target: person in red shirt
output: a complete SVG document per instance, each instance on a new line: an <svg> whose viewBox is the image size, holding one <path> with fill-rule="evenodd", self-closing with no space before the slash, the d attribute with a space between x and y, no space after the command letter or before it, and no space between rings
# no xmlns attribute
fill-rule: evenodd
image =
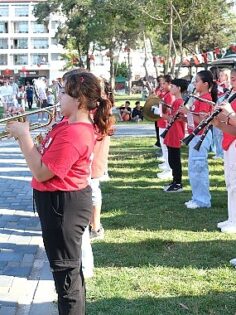
<svg viewBox="0 0 236 315"><path fill-rule="evenodd" d="M236 99L234 99L231 104L231 108L229 112L222 107L223 111L216 117L214 121L214 125L219 128L223 131L223 139L222 144L224 155L224 170L226 186L228 194L228 218L226 221L220 222L216 226L221 229L222 232L231 233L236 233L236 210L235 206L236 202L236 132L235 128L229 124L235 124L236 110ZM231 95L236 94L236 69L231 69L231 84L233 89Z"/></svg>
<svg viewBox="0 0 236 315"><path fill-rule="evenodd" d="M168 152L166 144L165 145L162 137L160 137L160 141L162 152L163 163L159 164L158 166L162 171L161 173L157 173L157 177L161 179L164 179L171 178L172 174L168 161ZM163 92L161 97L164 103L170 106L171 106L175 98L170 92L171 82L172 79L170 75L164 75L164 79L162 83L161 82L161 87ZM168 110L164 104L163 109L163 114L161 118L159 118L157 122L156 122L159 129L159 135L161 135L164 131L167 126L167 122L168 114L167 115Z"/></svg>
<svg viewBox="0 0 236 315"><path fill-rule="evenodd" d="M167 146L168 152L168 162L172 170L172 175L173 179L171 183L164 188L165 192L182 192L182 176L181 153L180 149L181 145L181 141L184 137L185 133L185 122L181 118L176 119L168 131L164 139L164 144L168 145ZM175 96L175 100L172 105L171 114L169 119L169 123L178 112L179 108L183 105L184 102L182 97L182 93L186 93L188 85L188 81L183 79L175 79L171 81L171 85L170 92Z"/></svg>
<svg viewBox="0 0 236 315"><path fill-rule="evenodd" d="M193 139L189 144L189 148L188 169L189 179L192 191L192 199L186 202L185 204L187 208L194 209L204 207L208 208L211 207L211 197L209 189L209 179L208 158L208 154L212 141L212 133L208 132L198 152L194 147L200 139L201 135L204 131L202 129ZM202 100L195 100L189 111L186 107L180 110L183 113L187 113L188 134L190 134L196 128L200 121L206 118L212 111L212 105L206 100L216 102L217 100L217 84L214 82L212 73L206 69L197 73L195 85L197 91Z"/></svg>
<svg viewBox="0 0 236 315"><path fill-rule="evenodd" d="M58 296L58 309L60 315L85 314L85 285L81 265L81 243L83 232L88 225L92 210L92 201L91 188L89 184L92 155L97 133L101 136L105 136L110 128L110 109L111 105L109 100L102 98L100 82L94 75L88 72L82 72L76 73L72 71L68 73L60 90L59 100L61 107L61 113L66 119L56 124L44 139L40 152L36 148L30 135L29 124L13 121L8 124L7 129L10 135L18 139L20 147L33 176L32 184L34 199L41 223L43 240L52 271ZM89 112L97 108L92 120Z"/></svg>

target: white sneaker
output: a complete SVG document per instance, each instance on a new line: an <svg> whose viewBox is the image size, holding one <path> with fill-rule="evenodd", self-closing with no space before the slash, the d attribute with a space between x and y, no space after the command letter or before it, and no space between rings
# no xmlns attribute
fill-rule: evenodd
<svg viewBox="0 0 236 315"><path fill-rule="evenodd" d="M189 209L196 209L201 207L196 203L197 202L192 201L190 202L185 206Z"/></svg>
<svg viewBox="0 0 236 315"><path fill-rule="evenodd" d="M230 221L229 220L225 220L225 221L220 222L217 224L217 228L221 229L223 227L230 224Z"/></svg>
<svg viewBox="0 0 236 315"><path fill-rule="evenodd" d="M226 233L236 233L236 225L233 225L231 222L231 224L224 226L221 228L221 232Z"/></svg>
<svg viewBox="0 0 236 315"><path fill-rule="evenodd" d="M186 206L194 201L192 199L184 203Z"/></svg>
<svg viewBox="0 0 236 315"><path fill-rule="evenodd" d="M160 173L157 173L157 177L161 179L167 179L172 177L172 171L167 170Z"/></svg>
<svg viewBox="0 0 236 315"><path fill-rule="evenodd" d="M234 267L236 267L236 258L234 258L230 260L230 264Z"/></svg>

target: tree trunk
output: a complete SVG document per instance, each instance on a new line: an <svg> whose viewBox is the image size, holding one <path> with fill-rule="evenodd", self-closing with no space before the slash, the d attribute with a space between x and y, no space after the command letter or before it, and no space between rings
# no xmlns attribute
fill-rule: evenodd
<svg viewBox="0 0 236 315"><path fill-rule="evenodd" d="M149 37L148 37L150 42L152 53L153 63L156 75L156 79L159 75L159 71L158 70L156 56L154 55L153 48L153 43L151 38Z"/></svg>
<svg viewBox="0 0 236 315"><path fill-rule="evenodd" d="M179 62L176 74L177 78L178 77L180 73L180 68L182 67L183 59L183 27L181 24L179 35L179 44L180 58L180 62Z"/></svg>
<svg viewBox="0 0 236 315"><path fill-rule="evenodd" d="M170 8L170 14L169 31L169 45L167 55L167 60L166 65L165 74L169 73L170 65L170 60L172 49L173 33L173 11L172 0L170 0L169 4Z"/></svg>
<svg viewBox="0 0 236 315"><path fill-rule="evenodd" d="M144 48L144 54L145 52L143 67L144 65L145 71L145 76L147 82L149 77L147 66L147 63L148 59L147 52L146 39L145 32L143 32Z"/></svg>
<svg viewBox="0 0 236 315"><path fill-rule="evenodd" d="M109 49L110 65L110 84L113 91L115 87L115 73L114 69L115 71L114 66L114 57L112 48Z"/></svg>
<svg viewBox="0 0 236 315"><path fill-rule="evenodd" d="M130 49L128 49L127 53L128 69L128 95L131 95L132 79L132 71L131 66L130 53Z"/></svg>

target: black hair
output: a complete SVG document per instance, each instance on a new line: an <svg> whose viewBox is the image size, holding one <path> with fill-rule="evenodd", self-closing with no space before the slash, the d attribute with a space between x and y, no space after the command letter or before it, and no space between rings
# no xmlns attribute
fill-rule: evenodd
<svg viewBox="0 0 236 315"><path fill-rule="evenodd" d="M140 101L136 101L135 104L135 105L139 105L140 103Z"/></svg>
<svg viewBox="0 0 236 315"><path fill-rule="evenodd" d="M214 81L212 72L208 70L203 70L197 73L197 74L203 82L207 82L209 87L212 98L212 101L216 103L217 102L218 94L218 87L216 82Z"/></svg>
<svg viewBox="0 0 236 315"><path fill-rule="evenodd" d="M176 87L180 87L180 92L182 93L186 92L188 87L189 83L187 80L180 78L178 78L180 79L176 78L172 80L171 83L172 84L178 86Z"/></svg>
<svg viewBox="0 0 236 315"><path fill-rule="evenodd" d="M168 75L164 75L163 77L165 81L165 82L170 83L171 83L172 78L171 75L167 74Z"/></svg>

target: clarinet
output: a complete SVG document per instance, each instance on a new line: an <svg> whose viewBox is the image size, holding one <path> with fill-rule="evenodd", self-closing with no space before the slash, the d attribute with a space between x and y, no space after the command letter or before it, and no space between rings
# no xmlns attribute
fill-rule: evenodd
<svg viewBox="0 0 236 315"><path fill-rule="evenodd" d="M184 144L188 145L194 137L195 136L203 129L218 115L219 115L222 110L223 109L219 108L218 109L212 112L212 114L205 119L200 122L199 124L189 136L185 137L182 141ZM228 102L231 103L236 97L236 93L229 98ZM230 95L231 91L228 91L225 95L226 98ZM204 140L203 138L202 142Z"/></svg>
<svg viewBox="0 0 236 315"><path fill-rule="evenodd" d="M211 125L209 124L201 136L198 142L197 143L194 147L195 150L199 151L202 144L205 138L211 127ZM225 93L220 101L220 103L224 102L229 96L231 94L232 90L233 89L229 90L227 89L225 92Z"/></svg>
<svg viewBox="0 0 236 315"><path fill-rule="evenodd" d="M181 113L177 111L177 113L176 113L168 124L166 128L160 136L164 139L166 136L169 130L173 125L175 121L179 118L180 114ZM193 98L193 94L189 94L186 98L183 105L181 106L185 107L189 101L192 96ZM195 90L194 88L193 93Z"/></svg>

